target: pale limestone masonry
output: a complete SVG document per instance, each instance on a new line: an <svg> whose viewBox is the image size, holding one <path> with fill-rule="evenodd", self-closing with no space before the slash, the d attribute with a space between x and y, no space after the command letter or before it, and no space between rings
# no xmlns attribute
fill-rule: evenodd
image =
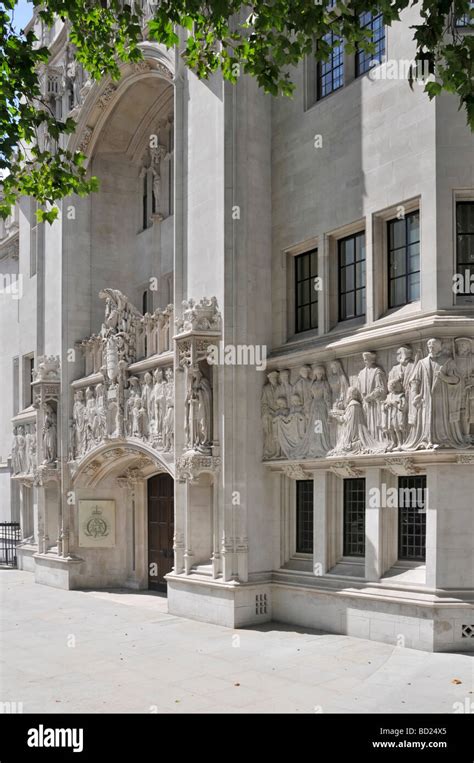
<svg viewBox="0 0 474 763"><path fill-rule="evenodd" d="M295 98L272 100L244 76L233 86L216 77L202 83L185 68L179 55L145 42L143 63L123 66L120 82L93 84L68 52L60 23L53 33L55 57L44 86L78 122L69 147L84 151L90 171L101 178L99 193L63 201L59 220L50 227L36 226L31 200L22 199L0 240L0 270L14 287L0 294L2 400L0 407L0 504L3 517L21 520L20 568L33 571L37 582L63 588L150 587L154 573L167 588L170 613L233 627L272 620L431 651L474 650L474 297L456 297L451 286L456 264L455 203L474 200L474 142L454 99L445 95L431 103L418 85L411 91L406 81L349 76L344 87L311 106L305 99L305 66L295 70ZM401 210L420 215L421 287L419 299L401 307L388 308L387 225ZM338 311L338 250L340 239L365 230L366 315L340 322ZM407 478L426 478L425 520L426 558L401 558L402 509L385 499ZM294 257L316 249L319 277L318 328L296 332ZM414 54L408 27L417 19L413 10L386 32L387 56L407 60ZM244 362L209 363L209 346L266 349L266 370ZM303 485L313 500L305 515L306 547L301 551L297 493ZM345 497L350 480L361 480L363 512L354 519ZM152 491L174 481L174 508L171 495ZM84 500L97 503L86 523L83 518ZM349 536L360 544L358 553L345 553ZM153 553L163 573L151 572Z"/></svg>

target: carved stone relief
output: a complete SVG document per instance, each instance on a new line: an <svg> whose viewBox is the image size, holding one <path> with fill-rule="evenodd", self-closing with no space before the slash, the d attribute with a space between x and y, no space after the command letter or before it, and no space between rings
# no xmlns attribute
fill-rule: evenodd
<svg viewBox="0 0 474 763"><path fill-rule="evenodd" d="M411 451L420 449L449 448L468 448L474 445L474 357L472 340L463 337L443 342L438 339L427 340L424 358L421 346L416 352L411 347L403 346L387 352L389 364L392 358L394 362L386 374L374 352L362 352L363 369L357 370L355 358L346 359L347 372L339 359L311 367L307 364L299 367L292 382L290 371L283 369L270 371L263 389L261 403L263 434L263 456L265 460L280 459L298 460L312 458Z"/></svg>
<svg viewBox="0 0 474 763"><path fill-rule="evenodd" d="M173 372L171 367L152 368L139 376L129 373L129 365L137 361L140 356L158 355L169 351L173 306L143 316L123 293L114 289L103 289L99 296L106 300L104 321L98 335L93 335L78 344L85 356L86 374L83 386L75 389L70 432L69 459L74 460L79 459L106 439L128 437L146 442L156 449L171 452L174 444L174 389ZM87 377L92 375L96 377L88 382Z"/></svg>
<svg viewBox="0 0 474 763"><path fill-rule="evenodd" d="M27 423L29 424L15 426L13 432L13 440L11 458L12 473L15 475L32 475L37 466L36 441L36 423Z"/></svg>

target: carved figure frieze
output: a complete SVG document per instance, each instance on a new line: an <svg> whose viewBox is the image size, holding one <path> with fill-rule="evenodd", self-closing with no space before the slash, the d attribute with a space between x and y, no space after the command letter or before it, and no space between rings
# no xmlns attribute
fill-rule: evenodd
<svg viewBox="0 0 474 763"><path fill-rule="evenodd" d="M173 449L174 439L174 392L173 373L171 367L165 370L158 368L153 373L145 372L142 377L132 375L121 384L114 384L104 376L104 381L75 391L71 427L71 437L70 454L71 460L80 459L106 439L125 437L140 440L149 444L155 449L169 452Z"/></svg>
<svg viewBox="0 0 474 763"><path fill-rule="evenodd" d="M385 351L386 369L382 367L375 352L366 351L360 356L311 365L307 363L292 371L286 368L270 370L262 391L261 408L263 435L263 456L264 460L285 459L292 460L412 451L423 449L450 448L468 448L474 446L474 352L471 338L461 337L451 340L430 339L415 350L407 345Z"/></svg>

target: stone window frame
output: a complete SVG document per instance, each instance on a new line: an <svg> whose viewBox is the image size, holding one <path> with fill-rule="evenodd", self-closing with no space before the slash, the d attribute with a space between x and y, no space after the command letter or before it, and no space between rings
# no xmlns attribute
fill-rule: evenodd
<svg viewBox="0 0 474 763"><path fill-rule="evenodd" d="M358 62L359 56L363 56L364 64L365 66L365 56L369 57L373 54L367 54L357 46L355 54L355 77L359 78L370 72L371 69L370 62L368 67L362 71L359 71L360 63ZM367 11L360 14L359 15L359 24L361 20L360 17L366 15L371 17L362 25L362 29L370 26L372 31L374 31L372 27L374 21L378 19L382 15L381 13L375 14ZM383 48L382 59L386 58L387 38L387 29L386 25L383 25L383 37L375 41L378 42L383 38ZM375 61L379 59L371 59Z"/></svg>
<svg viewBox="0 0 474 763"><path fill-rule="evenodd" d="M333 96L341 92L355 81L360 81L388 59L389 39L388 31L389 29L388 25L384 25L384 34L385 46L384 61L380 62L377 66L371 67L366 71L359 74L356 73L356 62L357 52L350 54L347 51L347 47L344 40L343 85L330 93L320 98L318 95L317 80L318 76L318 65L312 55L306 55L303 61L303 109L305 113Z"/></svg>
<svg viewBox="0 0 474 763"><path fill-rule="evenodd" d="M22 393L22 399L21 401L23 410L30 407L33 402L33 398L31 384L32 378L32 371L35 367L35 353L33 352L22 355L21 371L22 381L21 379ZM34 363L31 365L31 360Z"/></svg>
<svg viewBox="0 0 474 763"><path fill-rule="evenodd" d="M324 268L321 272L322 277L328 282L328 289L323 287L322 295L326 298L322 300L325 308L325 319L323 323L324 330L320 333L327 333L335 329L347 331L366 325L368 321L368 315L370 279L367 277L370 263L370 244L367 233L366 218L363 217L355 221L332 231L326 235L325 258ZM366 312L364 316L341 320L339 316L339 241L350 236L365 232L366 268Z"/></svg>
<svg viewBox="0 0 474 763"><path fill-rule="evenodd" d="M418 195L373 213L371 226L372 236L372 271L376 276L373 280L373 321L389 315L397 315L401 317L406 313L412 313L419 312L421 308L421 300L423 281L423 212L421 200L421 196ZM420 299L397 307L389 308L389 301L388 286L389 282L388 255L388 232L387 225L389 221L397 217L397 213L400 207L404 207L405 215L418 211L419 215L420 235Z"/></svg>
<svg viewBox="0 0 474 763"><path fill-rule="evenodd" d="M337 256L338 260L338 316L339 322L350 320L354 318L365 318L367 314L367 277L366 273L367 259L367 238L365 230L348 235L348 236L338 240ZM351 242L353 250L353 261L348 263L342 263L342 253L343 245L347 242ZM347 268L353 268L353 284L352 288L346 288L342 292L342 274L347 272ZM340 317L347 311L347 304L344 298L348 295L353 295L354 303L354 314L347 317ZM363 302L365 306L362 312L357 312L358 308L357 305L358 292L363 292ZM357 266L364 262L365 269L363 276L357 277ZM357 258L357 241L363 237L364 242L363 247L359 247L359 258ZM364 257L360 256L363 250Z"/></svg>
<svg viewBox="0 0 474 763"><path fill-rule="evenodd" d="M312 565L313 553L296 552L296 528L297 520L296 507L297 485L298 480L293 479L283 474L280 474L280 522L281 544L281 555L279 568L284 569L291 568L302 571L311 571ZM311 475L307 479L312 479Z"/></svg>
<svg viewBox="0 0 474 763"><path fill-rule="evenodd" d="M453 277L457 272L457 208L458 202L474 202L474 188L470 189L454 189L452 197L452 270ZM452 288L452 305L458 308L463 308L471 310L474 304L474 294L470 295L466 295L456 294Z"/></svg>
<svg viewBox="0 0 474 763"><path fill-rule="evenodd" d="M138 234L142 233L150 229L153 223L153 215L152 206L154 197L153 192L152 175L151 166L147 167L144 161L140 168L138 176L138 227ZM145 226L145 217L144 202L145 196L144 192L146 182L147 193L146 197L147 201L146 224Z"/></svg>
<svg viewBox="0 0 474 763"><path fill-rule="evenodd" d="M294 498L295 508L293 528L295 537L294 540L294 555L299 557L300 555L307 558L313 556L314 536L314 481L309 475L308 478L303 480L295 480L295 485ZM311 541L311 551L303 551L298 549L298 492L299 486L303 483L307 483L311 485L312 498L311 515L312 522Z"/></svg>
<svg viewBox="0 0 474 763"><path fill-rule="evenodd" d="M321 334L324 297L324 289L318 296L318 328L311 329L296 333L296 318L295 283L295 263L294 258L302 254L317 250L318 254L318 277L320 276L323 262L322 255L319 245L319 237L314 237L286 249L283 253L285 271L284 276L286 284L286 342L315 337Z"/></svg>
<svg viewBox="0 0 474 763"><path fill-rule="evenodd" d="M295 334L301 334L307 331L318 330L319 326L319 309L318 305L319 299L319 293L315 291L313 279L318 278L318 272L312 274L312 255L316 254L316 272L318 269L318 249L313 249L294 256L293 266L294 292L293 296L295 308ZM317 308L317 324L306 329L298 330L298 310L309 306L309 321L311 325L312 308L314 304ZM298 279L298 268L297 261L303 257L309 257L309 277ZM298 287L301 283L309 281L309 287L310 291L309 302L303 303L299 302L298 297Z"/></svg>
<svg viewBox="0 0 474 763"><path fill-rule="evenodd" d="M410 212L406 212L401 220L397 218L393 218L387 221L387 235L388 241L387 245L388 273L388 295L389 309L406 306L404 305L420 301L421 295L421 257L419 253L418 258L418 270L409 270L409 247L416 243L420 248L421 240L421 234L420 215L419 210L414 210ZM392 277L390 273L390 256L400 249L404 249L405 268L405 272L400 275ZM390 248L390 226L400 222L404 222L404 243L402 246ZM393 281L399 281L403 279L405 295L405 301L395 304L391 304L391 299L390 288ZM419 299L408 300L409 280L409 276L418 274L420 279L419 292ZM414 242L408 243L408 219L416 215L418 216L418 240Z"/></svg>

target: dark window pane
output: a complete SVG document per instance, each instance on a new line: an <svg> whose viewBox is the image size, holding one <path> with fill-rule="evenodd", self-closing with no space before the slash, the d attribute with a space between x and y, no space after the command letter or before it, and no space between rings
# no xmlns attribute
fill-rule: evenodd
<svg viewBox="0 0 474 763"><path fill-rule="evenodd" d="M411 244L416 243L420 241L419 213L415 213L407 216L407 244Z"/></svg>
<svg viewBox="0 0 474 763"><path fill-rule="evenodd" d="M350 292L343 296L343 311L342 320L346 319L351 318L355 316L355 296L354 292Z"/></svg>
<svg viewBox="0 0 474 763"><path fill-rule="evenodd" d="M342 254L341 266L351 264L354 262L355 249L354 238L350 238L341 241L341 256Z"/></svg>
<svg viewBox="0 0 474 763"><path fill-rule="evenodd" d="M346 556L354 556L363 557L365 554L365 478L344 479L344 508L343 553Z"/></svg>
<svg viewBox="0 0 474 763"><path fill-rule="evenodd" d="M318 293L315 288L315 279L317 276L317 250L312 251L295 257L295 331L299 332L317 328L317 309Z"/></svg>
<svg viewBox="0 0 474 763"><path fill-rule="evenodd" d="M346 292L351 291L355 288L354 271L354 266L350 266L341 269L341 292Z"/></svg>
<svg viewBox="0 0 474 763"><path fill-rule="evenodd" d="M468 202L458 202L456 206L456 274L462 274L465 279L466 277L467 291L461 292L470 296L470 283L469 279L474 270L474 201Z"/></svg>
<svg viewBox="0 0 474 763"><path fill-rule="evenodd" d="M302 553L313 553L313 480L298 480L296 483L296 551Z"/></svg>
<svg viewBox="0 0 474 763"><path fill-rule="evenodd" d="M356 292L356 316L365 315L365 289L361 289Z"/></svg>
<svg viewBox="0 0 474 763"><path fill-rule="evenodd" d="M474 233L474 202L459 202L457 205L457 233Z"/></svg>
<svg viewBox="0 0 474 763"><path fill-rule="evenodd" d="M356 52L356 76L360 76L369 70L374 63L381 63L385 54L385 32L382 15L378 14L374 16L371 12L364 12L359 15L359 23L361 27L369 30L373 33L369 36L369 40L374 46L374 52L370 53L366 52L359 47Z"/></svg>
<svg viewBox="0 0 474 763"><path fill-rule="evenodd" d="M391 306L394 307L406 304L406 278L398 278L391 281Z"/></svg>
<svg viewBox="0 0 474 763"><path fill-rule="evenodd" d="M408 281L408 302L412 302L418 300L420 297L420 273L409 274Z"/></svg>
<svg viewBox="0 0 474 763"><path fill-rule="evenodd" d="M310 309L309 305L301 308L301 314L302 326L300 330L309 330L310 326Z"/></svg>
<svg viewBox="0 0 474 763"><path fill-rule="evenodd" d="M365 286L365 276L366 272L365 265L365 260L356 263L356 281L358 286Z"/></svg>
<svg viewBox="0 0 474 763"><path fill-rule="evenodd" d="M392 220L388 222L389 299L389 307L397 307L419 299L420 284L419 229L419 211L408 214L403 220Z"/></svg>
<svg viewBox="0 0 474 763"><path fill-rule="evenodd" d="M397 220L391 221L389 228L390 233L389 238L389 245L391 250L397 249L405 246L406 242L405 235L405 231L406 225L405 218L401 220Z"/></svg>
<svg viewBox="0 0 474 763"><path fill-rule="evenodd" d="M298 304L302 306L309 303L310 281L306 280L298 284Z"/></svg>
<svg viewBox="0 0 474 763"><path fill-rule="evenodd" d="M405 248L392 251L390 259L390 278L396 278L400 276L405 275L406 261L406 249Z"/></svg>
<svg viewBox="0 0 474 763"><path fill-rule="evenodd" d="M317 93L318 99L323 98L344 85L344 44L342 40L338 40L337 36L332 33L328 33L323 39L328 45L334 46L329 54L328 60L319 62L317 69Z"/></svg>
<svg viewBox="0 0 474 763"><path fill-rule="evenodd" d="M355 246L356 260L359 261L365 260L365 234L355 236Z"/></svg>
<svg viewBox="0 0 474 763"><path fill-rule="evenodd" d="M398 484L399 541L399 558L413 560L424 561L426 556L426 508L425 504L426 488L426 476L417 476L415 477L399 477Z"/></svg>
<svg viewBox="0 0 474 763"><path fill-rule="evenodd" d="M458 242L457 250L458 254L458 261L463 262L474 262L474 235L465 235L461 234L457 236Z"/></svg>
<svg viewBox="0 0 474 763"><path fill-rule="evenodd" d="M339 276L338 286L339 290L339 320L344 320L365 314L365 234L360 233L340 240L338 244Z"/></svg>

